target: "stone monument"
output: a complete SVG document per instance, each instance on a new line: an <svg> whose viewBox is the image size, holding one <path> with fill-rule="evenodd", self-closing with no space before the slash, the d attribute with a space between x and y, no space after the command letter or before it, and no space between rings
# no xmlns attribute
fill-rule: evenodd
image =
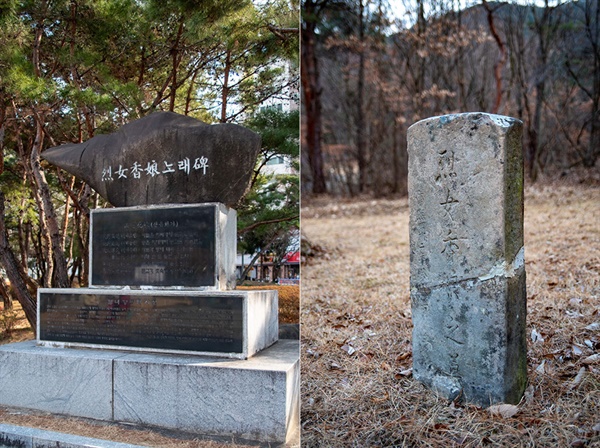
<svg viewBox="0 0 600 448"><path fill-rule="evenodd" d="M10 389L0 386L0 404L92 418L152 425L191 432L270 442L285 442L297 432L299 423L299 349L297 341L278 341L278 307L276 291L235 291L236 211L229 207L236 204L248 186L260 147L260 136L237 125L208 125L192 118L166 112L158 112L126 125L114 134L97 136L85 143L59 146L45 151L42 157L84 179L117 208L92 210L90 220L90 286L84 289L38 289L37 345L28 342L0 349L0 377L11 374ZM21 384L15 385L12 377L18 377Z"/></svg>
<svg viewBox="0 0 600 448"><path fill-rule="evenodd" d="M413 377L450 400L462 400L486 407L494 403L518 403L524 391L527 379L526 340L526 302L523 233L523 206L522 123L512 118L482 113L466 113L424 119L408 129L410 232L410 280L413 326Z"/></svg>

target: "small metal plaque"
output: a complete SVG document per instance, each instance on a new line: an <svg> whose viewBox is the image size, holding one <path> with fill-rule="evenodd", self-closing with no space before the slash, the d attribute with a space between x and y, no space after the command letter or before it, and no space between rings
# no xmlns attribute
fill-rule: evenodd
<svg viewBox="0 0 600 448"><path fill-rule="evenodd" d="M244 296L230 293L209 294L205 293L191 293L163 294L144 291L109 293L87 289L84 294L71 289L39 292L39 341L153 349L168 351L187 351L203 353L243 353L244 321Z"/></svg>
<svg viewBox="0 0 600 448"><path fill-rule="evenodd" d="M91 250L91 286L146 286L169 287L214 287L217 282L217 239L216 218L217 208L214 204L206 205L154 208L123 208L99 210L92 213Z"/></svg>

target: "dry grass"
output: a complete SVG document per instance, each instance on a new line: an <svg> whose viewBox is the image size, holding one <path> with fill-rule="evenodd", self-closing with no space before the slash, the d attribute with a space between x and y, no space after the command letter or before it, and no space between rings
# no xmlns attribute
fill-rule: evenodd
<svg viewBox="0 0 600 448"><path fill-rule="evenodd" d="M33 339L34 336L31 328L19 303L15 300L12 310L5 310L3 303L0 303L0 345L13 342L18 342Z"/></svg>
<svg viewBox="0 0 600 448"><path fill-rule="evenodd" d="M503 418L473 406L448 403L413 380L409 370L412 364L409 282L408 211L407 200L380 201L364 200L353 202L305 201L302 213L302 233L319 249L302 269L302 446L326 446L475 447L483 446L538 447L600 446L600 362L585 364L584 359L600 350L600 330L590 325L600 320L600 187L557 185L526 189L525 233L528 300L528 336L534 328L545 341L529 341L528 354L529 386L514 418Z"/></svg>
<svg viewBox="0 0 600 448"><path fill-rule="evenodd" d="M234 447L243 448L257 445L236 444L211 440L202 440L192 434L183 434L121 424L111 424L84 419L60 416L20 409L0 408L0 422L4 423L72 434L94 438L151 447L172 448L230 448Z"/></svg>

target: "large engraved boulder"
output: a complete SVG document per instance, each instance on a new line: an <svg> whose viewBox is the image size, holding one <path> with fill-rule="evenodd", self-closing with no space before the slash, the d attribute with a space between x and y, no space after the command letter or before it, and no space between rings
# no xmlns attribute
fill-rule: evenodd
<svg viewBox="0 0 600 448"><path fill-rule="evenodd" d="M233 207L247 190L261 145L260 135L233 123L210 125L191 117L169 112L157 112L125 125L113 134L97 136L81 144L67 144L45 150L42 155L44 159L85 181L114 206L130 206L175 203L191 203L220 202Z"/></svg>

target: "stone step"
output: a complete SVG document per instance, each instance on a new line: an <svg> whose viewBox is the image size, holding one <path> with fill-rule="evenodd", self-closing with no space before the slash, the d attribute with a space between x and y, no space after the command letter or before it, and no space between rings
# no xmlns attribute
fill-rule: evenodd
<svg viewBox="0 0 600 448"><path fill-rule="evenodd" d="M299 431L299 341L283 340L247 360L228 359L193 356L136 353L111 350L73 349L41 347L30 341L0 346L0 405L113 422L123 422L200 434L231 437L273 443L288 443Z"/></svg>
<svg viewBox="0 0 600 448"><path fill-rule="evenodd" d="M145 448L145 446L116 442L64 433L33 428L0 423L0 448L16 448L50 447L73 448Z"/></svg>

